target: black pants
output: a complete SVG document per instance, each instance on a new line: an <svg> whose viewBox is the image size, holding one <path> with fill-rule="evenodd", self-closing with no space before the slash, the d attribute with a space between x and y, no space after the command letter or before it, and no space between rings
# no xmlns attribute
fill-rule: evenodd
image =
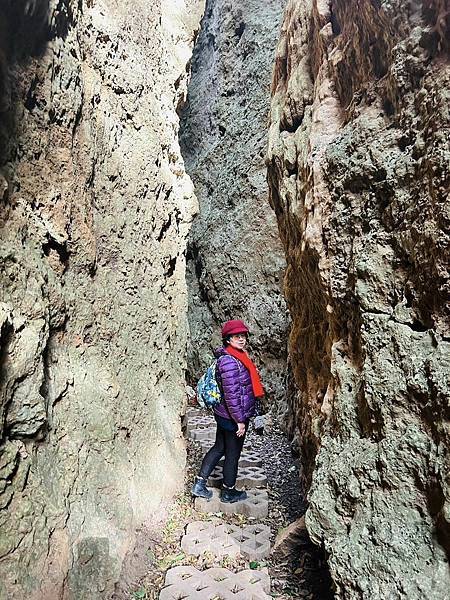
<svg viewBox="0 0 450 600"><path fill-rule="evenodd" d="M214 445L206 454L203 460L199 474L203 479L207 480L223 456L225 456L223 468L223 484L228 487L234 487L237 476L239 459L243 446L245 438L245 434L239 438L234 431L229 431L217 425L216 437Z"/></svg>

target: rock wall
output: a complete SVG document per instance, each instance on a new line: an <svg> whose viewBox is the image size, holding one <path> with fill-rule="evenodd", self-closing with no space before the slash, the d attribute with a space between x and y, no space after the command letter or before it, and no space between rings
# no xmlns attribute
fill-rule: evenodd
<svg viewBox="0 0 450 600"><path fill-rule="evenodd" d="M338 599L375 598L447 599L450 582L448 565L450 522L448 377L450 362L448 316L448 202L450 185L449 120L450 76L449 63L450 15L445 1L291 0L286 10L274 70L268 164L271 203L275 211L287 258L285 291L293 322L289 346L298 392L291 402L290 430L297 432L305 461L304 481L310 486L307 526L314 541L325 545Z"/></svg>
<svg viewBox="0 0 450 600"><path fill-rule="evenodd" d="M119 579L124 558L133 548L136 527L151 526L161 513L161 505L181 486L185 455L179 416L184 397L185 348L187 340L185 266L186 237L197 205L179 150L177 108L186 94L188 62L203 8L201 0L119 2L115 0L25 0L1 3L0 94L1 236L0 473L0 597L7 600L110 598Z"/></svg>
<svg viewBox="0 0 450 600"><path fill-rule="evenodd" d="M193 181L200 208L192 229L188 250L187 277L189 293L189 320L192 343L188 351L189 377L194 383L212 360L211 349L220 343L220 324L231 318L242 318L250 324L252 353L261 369L270 402L275 409L285 398L287 312L280 288L285 262L277 230L276 220L269 206L265 162L265 152L267 141L267 119L270 103L270 80L274 54L285 0L208 0L194 54L187 103L182 113L180 142L187 170Z"/></svg>

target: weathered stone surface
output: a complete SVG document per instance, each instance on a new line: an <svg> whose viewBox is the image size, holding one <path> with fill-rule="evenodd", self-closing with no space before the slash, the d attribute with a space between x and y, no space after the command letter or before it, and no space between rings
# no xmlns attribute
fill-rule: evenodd
<svg viewBox="0 0 450 600"><path fill-rule="evenodd" d="M297 433L305 464L304 480L311 485L306 523L312 539L323 544L330 554L330 567L339 598L378 598L439 599L448 597L450 578L448 567L450 526L448 375L450 363L448 316L448 204L450 183L449 120L450 77L448 57L450 16L443 1L408 3L397 1L290 1L287 6L274 72L268 163L271 202L276 213L287 259L285 291L293 322L290 340L290 356L299 393L290 403L290 430Z"/></svg>
<svg viewBox="0 0 450 600"><path fill-rule="evenodd" d="M187 296L185 282L185 246L196 202L179 150L177 108L186 94L187 67L203 7L202 1L151 2L25 0L0 4L0 197L1 348L0 353L0 530L0 597L8 600L110 598L124 559L133 546L135 528L152 522L160 506L181 485L185 451L178 418L184 398Z"/></svg>
<svg viewBox="0 0 450 600"><path fill-rule="evenodd" d="M277 535L272 551L273 554L283 558L290 556L295 548L299 546L305 539L308 535L306 530L305 517L302 516L287 527Z"/></svg>
<svg viewBox="0 0 450 600"><path fill-rule="evenodd" d="M276 409L285 393L287 318L285 303L280 290L280 283L285 265L274 216L267 201L268 193L264 160L267 135L270 77L284 0L208 0L200 33L195 48L187 103L182 113L180 142L187 169L192 178L201 209L194 223L188 249L187 276L189 295L189 321L192 341L188 355L189 375L195 382L210 363L212 347L220 344L220 324L229 318L243 318L251 328L252 353L261 369L269 398Z"/></svg>

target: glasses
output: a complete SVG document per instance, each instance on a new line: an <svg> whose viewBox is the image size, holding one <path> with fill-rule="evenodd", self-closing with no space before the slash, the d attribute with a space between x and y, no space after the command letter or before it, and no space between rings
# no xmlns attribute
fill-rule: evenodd
<svg viewBox="0 0 450 600"><path fill-rule="evenodd" d="M234 338L247 339L247 335L245 334L234 334L230 337Z"/></svg>

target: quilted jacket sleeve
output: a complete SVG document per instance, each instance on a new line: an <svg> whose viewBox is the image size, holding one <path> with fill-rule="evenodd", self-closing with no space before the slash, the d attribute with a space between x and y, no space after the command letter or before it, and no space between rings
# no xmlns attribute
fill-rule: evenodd
<svg viewBox="0 0 450 600"><path fill-rule="evenodd" d="M222 384L222 389L226 406L231 417L237 423L246 421L245 420L242 407L242 387L240 381L240 366L237 360L230 356L222 356L218 362L219 373L220 373Z"/></svg>

